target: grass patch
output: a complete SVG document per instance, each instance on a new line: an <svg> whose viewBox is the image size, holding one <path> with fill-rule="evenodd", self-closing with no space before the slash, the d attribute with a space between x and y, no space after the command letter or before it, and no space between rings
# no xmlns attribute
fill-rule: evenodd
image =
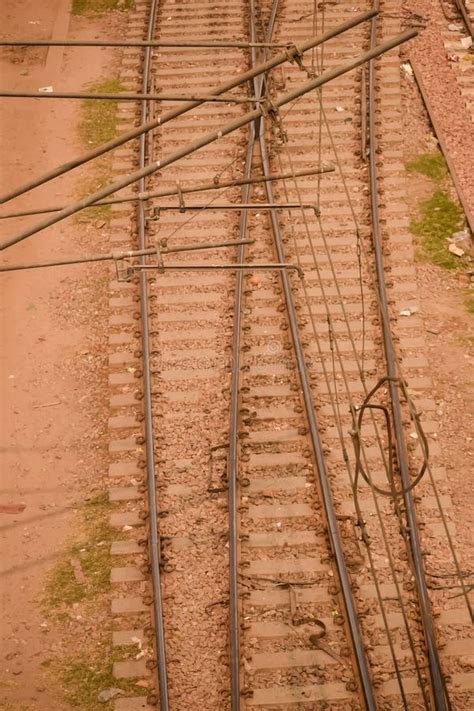
<svg viewBox="0 0 474 711"><path fill-rule="evenodd" d="M118 123L117 108L118 101L114 100L87 99L82 101L81 117L78 129L81 142L85 149L94 148L111 140L117 135L117 127ZM107 185L110 181L111 155L106 155L94 161L94 168L89 177L79 185L80 198L85 197ZM82 211L75 217L78 222L88 222L95 219L110 219L112 214L110 205L92 207ZM121 93L125 88L119 79L107 79L88 85L87 90L96 93Z"/></svg>
<svg viewBox="0 0 474 711"><path fill-rule="evenodd" d="M470 295L465 299L464 304L466 309L468 313L474 315L474 295Z"/></svg>
<svg viewBox="0 0 474 711"><path fill-rule="evenodd" d="M419 203L419 219L412 220L410 226L411 232L419 238L420 252L421 257L427 259L436 265L448 269L454 269L464 265L464 260L452 255L448 250L448 238L462 227L463 219L462 210L451 199L446 190L437 189L431 197Z"/></svg>
<svg viewBox="0 0 474 711"><path fill-rule="evenodd" d="M104 187L110 182L106 166L101 166L100 162L97 163L98 172L93 176L81 182L79 190L80 197L83 198ZM88 222L95 219L100 219L107 220L111 218L112 214L111 205L99 205L101 206L87 208L76 215L77 222Z"/></svg>
<svg viewBox="0 0 474 711"><path fill-rule="evenodd" d="M101 144L111 140L117 135L117 100L97 99L86 99L82 101L82 116L79 125L79 134L82 142L86 148L94 148ZM94 93L118 93L124 91L124 87L119 78L114 78L96 82L87 86L88 91Z"/></svg>
<svg viewBox="0 0 474 711"><path fill-rule="evenodd" d="M79 657L66 659L59 671L59 677L65 691L65 696L71 705L87 711L95 711L99 709L113 709L114 700L104 702L98 701L98 694L105 689L112 688L123 689L124 695L133 691L133 695L146 694L146 690L136 686L131 680L115 678L113 674L113 664L114 660L111 650L103 650L103 653L92 658Z"/></svg>
<svg viewBox="0 0 474 711"><path fill-rule="evenodd" d="M472 347L474 348L474 336L462 336L458 338L458 340L461 346L465 346L469 348Z"/></svg>
<svg viewBox="0 0 474 711"><path fill-rule="evenodd" d="M108 522L108 515L110 507L106 494L100 494L84 504L82 512L84 523L84 534L80 541L69 545L62 558L53 569L47 579L44 601L45 607L49 612L61 615L71 604L94 599L110 589L110 572L112 565L112 557L110 553L110 543L115 537L115 532ZM84 582L78 581L72 561L79 561L82 572L85 578Z"/></svg>
<svg viewBox="0 0 474 711"><path fill-rule="evenodd" d="M72 7L72 14L76 15L93 14L104 14L113 10L125 11L130 10L134 5L133 0L73 0Z"/></svg>
<svg viewBox="0 0 474 711"><path fill-rule="evenodd" d="M409 172L415 172L424 175L434 181L439 183L443 181L447 178L448 172L446 161L440 152L434 153L426 153L419 156L406 164L406 170Z"/></svg>

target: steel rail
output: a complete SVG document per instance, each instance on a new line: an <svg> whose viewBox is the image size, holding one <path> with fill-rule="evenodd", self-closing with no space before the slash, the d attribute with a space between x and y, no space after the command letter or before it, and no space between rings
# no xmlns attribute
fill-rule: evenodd
<svg viewBox="0 0 474 711"><path fill-rule="evenodd" d="M454 4L462 18L464 24L466 29L470 36L474 39L474 29L467 9L464 0L453 0Z"/></svg>
<svg viewBox="0 0 474 711"><path fill-rule="evenodd" d="M149 304L147 276L145 272L141 272L139 277L141 328L142 332L143 396L145 434L145 447L147 490L149 513L149 534L148 547L150 559L153 596L154 630L155 651L157 659L157 677L160 706L160 711L169 711L169 703L166 650L162 600L160 563L161 553L161 542L157 520L157 504L155 457L154 451L155 439L153 420L150 343ZM146 219L143 201L137 204L138 238L138 246L142 251L146 245ZM145 94L148 89L152 49L148 45L144 52L142 88ZM151 40L156 19L158 0L151 0L147 30L147 41ZM139 144L139 166L144 167L146 158L146 134L141 133ZM141 123L146 122L148 111L147 100L143 100L141 108ZM144 191L146 186L143 176L139 183L139 190ZM140 258L140 264L146 264L146 256Z"/></svg>
<svg viewBox="0 0 474 711"><path fill-rule="evenodd" d="M441 666L436 643L433 616L425 575L422 550L413 498L409 489L411 483L410 468L406 446L401 405L397 382L398 374L392 333L390 326L390 316L385 276L378 198L377 143L375 121L375 61L371 60L368 69L368 134L369 172L372 236L374 247L378 294L378 308L380 314L391 405L396 453L403 489L403 498L406 511L407 529L413 572L418 595L421 619L428 656L432 695L435 711L447 711L451 706ZM375 46L377 29L376 16L371 21L369 47ZM378 10L379 0L375 0L374 7Z"/></svg>
<svg viewBox="0 0 474 711"><path fill-rule="evenodd" d="M474 214L473 209L464 191L454 162L449 152L441 126L435 115L429 96L427 89L422 78L421 72L416 62L410 57L410 63L412 67L415 80L417 84L431 124L443 155L446 161L459 201L461 205L467 222L472 235L474 235Z"/></svg>
<svg viewBox="0 0 474 711"><path fill-rule="evenodd" d="M91 209L96 207L115 204L120 204L130 202L148 201L154 198L158 198L191 193L225 189L229 188L287 179L293 177L293 173L281 173L268 176L256 176L246 179L244 178L221 182L217 175L214 181L206 183L187 186L179 186L173 189L156 191L146 191L133 195L129 195L122 197L111 198L99 201L92 205ZM8 219L48 213L53 212L58 212L66 207L63 205L60 205L23 211L16 211L0 214L0 219ZM334 172L335 168L331 165L320 169L309 169L296 172L294 175L298 177L305 177L323 173ZM153 208L158 206L151 205Z"/></svg>
<svg viewBox="0 0 474 711"><path fill-rule="evenodd" d="M238 434L239 426L241 364L241 339L244 272L240 269L236 275L234 298L232 351L232 361L229 414L229 447L227 465L229 530L229 633L231 692L231 711L240 711L241 704L240 681L240 639L238 569L238 512L239 438ZM255 140L255 123L251 123L244 168L244 178L250 181ZM239 240L244 240L247 231L248 219L248 211L240 213L239 226ZM250 195L251 182L246 182L242 191L242 200L248 201ZM237 261L243 263L245 259L245 247L241 246L237 251Z"/></svg>
<svg viewBox="0 0 474 711"><path fill-rule="evenodd" d="M308 424L309 435L311 439L313 452L327 525L327 533L336 564L349 629L357 665L363 698L367 711L377 710L365 647L361 632L349 574L347 567L327 470L313 396L301 338L291 284L287 272L282 272L281 277L287 308L288 319L293 343ZM286 259L277 211L273 210L271 214L275 248L278 261L284 263ZM270 172L270 164L265 131L265 120L262 116L259 128L259 141L264 175ZM265 184L268 202L274 201L272 183ZM250 0L250 16L254 16L254 0ZM275 19L273 12L270 21L270 29ZM254 93L258 94L257 88L254 88ZM255 84L260 80L256 79Z"/></svg>
<svg viewBox="0 0 474 711"><path fill-rule="evenodd" d="M199 106L205 102L193 101L167 112L155 119L148 121L93 149L80 156L58 166L38 177L26 182L8 193L0 196L0 205L14 198L104 154L145 133L150 131ZM209 91L213 95L219 95L227 92L240 85L244 84L258 74L268 71L288 61L296 60L305 52L340 34L345 31L360 24L373 16L374 11L370 10L351 19L329 31L319 36L311 38L276 55L263 64L242 74L236 76Z"/></svg>
<svg viewBox="0 0 474 711"><path fill-rule="evenodd" d="M243 115L226 124L219 130L208 133L160 161L154 162L76 202L55 214L32 226L24 229L18 233L0 243L0 250L7 248L48 227L92 205L96 202L123 188L144 178L174 163L180 159L254 121L267 113L266 107L259 107ZM412 38L417 35L416 30L408 30L402 33L345 63L324 72L319 76L309 80L298 87L276 98L268 109L273 112L303 95L354 69L368 61Z"/></svg>

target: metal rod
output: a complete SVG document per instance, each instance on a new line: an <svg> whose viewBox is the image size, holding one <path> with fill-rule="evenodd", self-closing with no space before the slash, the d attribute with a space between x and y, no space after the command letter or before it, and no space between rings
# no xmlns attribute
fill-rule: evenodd
<svg viewBox="0 0 474 711"><path fill-rule="evenodd" d="M57 167L5 194L0 197L0 204L20 195L93 159L116 148L146 132L150 131L199 106L204 102L196 101L187 103L164 114L155 119L143 122L137 127L88 152ZM319 36L311 38L298 45L294 46L263 63L242 74L237 75L209 92L213 95L220 95L250 80L254 77L299 56L303 53L352 28L374 16L375 11L371 10L353 18L329 31Z"/></svg>
<svg viewBox="0 0 474 711"><path fill-rule="evenodd" d="M157 191L144 192L123 197L110 198L96 202L91 207L91 209L102 206L130 202L146 201L156 197L160 198L170 196L195 192L202 192L212 190L221 190L225 188L229 188L288 179L293 177L293 173L283 173L281 174L274 174L267 176L256 176L252 178L245 178L222 182L217 178L211 182ZM65 205L58 205L45 208L36 209L25 211L16 211L0 214L0 220L54 212L64 209ZM320 169L311 169L299 171L294 174L297 177L303 177L332 172L335 170L334 166L328 166Z"/></svg>
<svg viewBox="0 0 474 711"><path fill-rule="evenodd" d="M97 47L150 48L154 47L169 48L233 48L248 49L252 47L263 48L280 48L292 46L292 43L251 43L243 41L204 41L198 40L194 41L166 40L124 40L120 41L110 40L105 41L99 40L57 39L58 40L46 39L32 39L34 40L20 38L12 40L0 39L0 46L13 47L21 46L26 47Z"/></svg>
<svg viewBox="0 0 474 711"><path fill-rule="evenodd" d="M382 323L383 341L386 360L397 457L404 493L404 500L413 571L418 595L421 618L428 656L434 707L438 711L446 711L451 707L436 644L432 611L425 576L422 550L413 498L409 490L411 482L410 468L406 446L401 405L396 379L398 375L393 339L390 324L390 315L386 285L378 200L377 141L375 123L375 63L372 59L369 63L368 90L368 136L370 193L372 233L379 298L379 310ZM375 46L377 24L374 16L371 24L370 47ZM378 9L379 0L374 3Z"/></svg>
<svg viewBox="0 0 474 711"><path fill-rule="evenodd" d="M105 254L98 254L81 257L64 258L60 260L47 261L34 263L24 263L8 265L0 265L0 272L7 272L33 269L84 263L89 263L103 261L118 261L130 258L151 255L158 253L156 247L146 249L125 251L112 252ZM210 243L183 245L170 248L160 248L160 254L166 254L202 250L226 247L238 246L242 244L253 244L255 240L233 241Z"/></svg>
<svg viewBox="0 0 474 711"><path fill-rule="evenodd" d="M298 203L291 203L277 204L273 205L268 203L226 203L224 204L195 204L189 205L185 204L181 206L170 205L160 205L155 207L156 212L167 211L179 211L184 212L189 210L193 211L236 210L261 210L265 211L275 209L308 209L317 210L317 204L307 203L302 204Z"/></svg>
<svg viewBox="0 0 474 711"><path fill-rule="evenodd" d="M211 94L197 95L151 93L133 93L127 92L121 93L63 92L31 91L21 92L4 90L0 90L0 98L28 98L51 99L102 100L127 101L137 101L148 100L178 102L211 102L234 103L256 103L261 100L255 97L237 96L226 94L215 96Z"/></svg>
<svg viewBox="0 0 474 711"><path fill-rule="evenodd" d="M59 212L30 227L24 229L0 244L2 250L25 239L30 236L72 215L117 191L176 162L180 159L244 126L265 114L265 109L260 106L254 110L249 112L227 124L217 131L212 131L160 161L155 162L113 183L67 207ZM373 58L416 36L416 30L408 30L345 63L325 72L321 75L306 82L294 89L275 99L272 105L272 110L276 110L282 106L350 71Z"/></svg>
<svg viewBox="0 0 474 711"><path fill-rule="evenodd" d="M166 270L190 270L192 271L196 270L203 271L210 270L251 271L259 270L276 271L296 271L301 278L304 278L303 271L300 266L286 263L260 263L256 264L251 262L240 264L236 263L228 264L204 264L190 265L174 263L161 265L133 265L129 268L135 271Z"/></svg>

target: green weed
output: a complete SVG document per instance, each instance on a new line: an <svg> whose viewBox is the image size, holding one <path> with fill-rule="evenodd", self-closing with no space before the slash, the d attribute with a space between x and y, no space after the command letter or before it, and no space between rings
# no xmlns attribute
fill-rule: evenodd
<svg viewBox="0 0 474 711"><path fill-rule="evenodd" d="M89 500L83 505L82 514L84 522L84 531L80 541L70 544L59 561L48 576L45 592L44 603L47 610L60 616L64 616L64 612L71 604L94 599L110 589L110 572L112 565L112 558L110 552L110 545L115 536L115 532L108 522L108 514L110 507L106 494L102 494ZM84 583L77 579L73 563L78 561L84 577Z"/></svg>
<svg viewBox="0 0 474 711"><path fill-rule="evenodd" d="M104 703L98 700L99 693L105 689L112 688L122 689L125 696L132 691L134 695L141 694L146 694L146 690L135 685L132 681L125 679L117 679L113 674L113 666L114 658L111 649L103 649L101 654L93 657L74 657L64 660L58 672L59 678L64 688L65 696L72 706L76 706L84 711L96 711L100 709L112 709L114 704L113 700Z"/></svg>
<svg viewBox="0 0 474 711"><path fill-rule="evenodd" d="M463 218L461 209L452 201L445 190L437 189L431 197L419 203L419 219L412 220L410 226L411 232L419 238L420 256L443 268L454 269L464 265L463 261L449 252L447 239L462 227Z"/></svg>
<svg viewBox="0 0 474 711"><path fill-rule="evenodd" d="M467 311L467 312L474 315L474 295L470 295L465 299L464 304Z"/></svg>
<svg viewBox="0 0 474 711"><path fill-rule="evenodd" d="M79 124L79 133L81 140L85 147L89 148L93 148L114 138L117 133L117 100L99 99L86 99L82 101L82 115ZM87 90L92 93L120 93L124 88L120 80L116 78L98 81L87 86Z"/></svg>
<svg viewBox="0 0 474 711"><path fill-rule="evenodd" d="M93 14L104 14L113 10L126 11L130 10L134 5L133 0L73 0L72 7L72 14L76 15Z"/></svg>
<svg viewBox="0 0 474 711"><path fill-rule="evenodd" d="M426 153L419 156L405 165L408 172L414 172L422 174L436 182L441 182L448 176L448 171L446 162L443 156L439 151L435 153Z"/></svg>

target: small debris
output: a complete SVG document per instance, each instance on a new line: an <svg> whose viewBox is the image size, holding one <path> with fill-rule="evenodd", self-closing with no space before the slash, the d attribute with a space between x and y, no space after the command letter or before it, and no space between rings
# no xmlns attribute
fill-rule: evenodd
<svg viewBox="0 0 474 711"><path fill-rule="evenodd" d="M460 41L461 47L466 50L470 49L472 46L473 42L472 37L468 36L470 37L463 37Z"/></svg>
<svg viewBox="0 0 474 711"><path fill-rule="evenodd" d="M341 106L336 106L335 109L337 112L344 112L345 110L345 108Z"/></svg>
<svg viewBox="0 0 474 711"><path fill-rule="evenodd" d="M52 402L36 405L33 406L33 409L36 409L49 407L56 406L61 404L61 401L56 401Z"/></svg>
<svg viewBox="0 0 474 711"><path fill-rule="evenodd" d="M457 32L462 31L463 27L462 25L453 23L449 23L451 24L448 24L448 30L453 32Z"/></svg>
<svg viewBox="0 0 474 711"><path fill-rule="evenodd" d="M439 335L440 333L440 331L436 329L432 328L427 328L427 331L435 335Z"/></svg>
<svg viewBox="0 0 474 711"><path fill-rule="evenodd" d="M449 241L454 243L458 246L467 251L471 249L473 245L470 235L468 230L465 229L460 231L453 233L451 238Z"/></svg>
<svg viewBox="0 0 474 711"><path fill-rule="evenodd" d="M74 558L70 560L70 564L73 569L75 581L79 584L84 584L88 581L82 569L81 562L78 558Z"/></svg>
<svg viewBox="0 0 474 711"><path fill-rule="evenodd" d="M0 513L15 514L23 512L26 508L26 504L22 503L17 504L0 504Z"/></svg>
<svg viewBox="0 0 474 711"><path fill-rule="evenodd" d="M402 316L409 317L417 312L419 310L415 307L408 307L401 310L400 310L399 314Z"/></svg>
<svg viewBox="0 0 474 711"><path fill-rule="evenodd" d="M412 432L409 434L410 438L411 438L415 440L418 440L418 434L416 432Z"/></svg>
<svg viewBox="0 0 474 711"><path fill-rule="evenodd" d="M103 690L99 693L97 697L98 701L102 703L106 703L111 700L124 693L122 689L113 687L111 688L107 688Z"/></svg>
<svg viewBox="0 0 474 711"><path fill-rule="evenodd" d="M413 69L410 63L408 62L401 64L401 68L406 75L410 77L413 77Z"/></svg>
<svg viewBox="0 0 474 711"><path fill-rule="evenodd" d="M461 257L465 255L465 254L464 250L460 248L460 247L453 243L449 244L448 249L452 254L458 257Z"/></svg>
<svg viewBox="0 0 474 711"><path fill-rule="evenodd" d="M53 91L53 86L49 85L50 86L39 87L38 92L43 93L52 93Z"/></svg>

